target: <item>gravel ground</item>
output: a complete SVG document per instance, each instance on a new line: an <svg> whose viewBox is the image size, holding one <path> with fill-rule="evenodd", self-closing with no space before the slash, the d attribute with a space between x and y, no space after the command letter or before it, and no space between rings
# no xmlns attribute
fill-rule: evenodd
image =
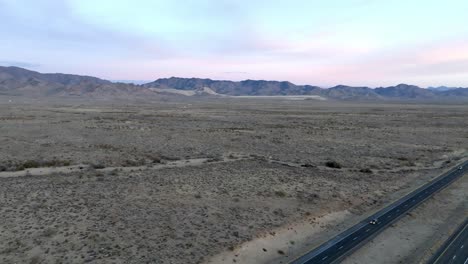
<svg viewBox="0 0 468 264"><path fill-rule="evenodd" d="M465 156L468 143L468 106L397 104L357 104L310 101L216 100L137 102L12 102L0 99L0 170L4 171L0 180L0 263L81 263L85 261L101 263L199 263L214 255L235 249L246 242L295 222L309 220L347 209L354 215L363 214L380 206L395 192L416 184L428 172L435 174ZM83 170L34 176L4 177L6 173L38 167L74 166L80 164L87 165ZM158 169L151 169L179 159L208 159L200 164ZM230 157L245 157L241 160L225 162Z"/></svg>

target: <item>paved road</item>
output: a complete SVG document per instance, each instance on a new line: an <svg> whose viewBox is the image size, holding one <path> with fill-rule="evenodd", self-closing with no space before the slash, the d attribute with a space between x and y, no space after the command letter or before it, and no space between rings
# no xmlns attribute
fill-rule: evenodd
<svg viewBox="0 0 468 264"><path fill-rule="evenodd" d="M468 263L468 218L459 228L444 244L429 261L428 264L464 264Z"/></svg>
<svg viewBox="0 0 468 264"><path fill-rule="evenodd" d="M301 257L292 262L292 264L318 264L335 263L348 255L383 230L389 225L432 195L445 187L468 171L468 160L444 174L407 195L385 208L335 237ZM376 221L374 224L370 223L374 220Z"/></svg>

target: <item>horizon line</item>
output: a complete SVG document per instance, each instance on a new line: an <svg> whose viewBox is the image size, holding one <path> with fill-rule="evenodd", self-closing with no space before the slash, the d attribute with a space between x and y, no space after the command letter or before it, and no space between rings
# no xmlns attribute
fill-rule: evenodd
<svg viewBox="0 0 468 264"><path fill-rule="evenodd" d="M130 80L126 79L120 80L113 79L84 74L67 73L57 72L41 72L33 70L24 67L12 66L4 66L0 65L0 67L9 68L15 68L28 71L35 72L41 74L59 74L72 75L84 77L89 77L96 78L108 81L114 83L122 83L131 84L139 86L154 82L163 79L169 79L173 78L184 79L197 79L215 81L237 82L252 81L278 82L287 82L292 84L296 86L310 86L317 87L323 89L327 89L336 87L340 86L344 86L356 88L368 88L372 89L394 87L401 85L414 86L424 89L437 88L461 89L467 89L468 87L455 87L442 85L440 86L432 86L422 87L418 85L412 84L403 83L399 83L395 85L385 86L378 86L348 85L340 83L335 85L326 87L317 85L305 84L297 84L287 80L277 80L255 79L246 79L238 81L233 80L221 79L217 79L194 77L180 77L176 76L166 77L161 77L151 80Z"/></svg>

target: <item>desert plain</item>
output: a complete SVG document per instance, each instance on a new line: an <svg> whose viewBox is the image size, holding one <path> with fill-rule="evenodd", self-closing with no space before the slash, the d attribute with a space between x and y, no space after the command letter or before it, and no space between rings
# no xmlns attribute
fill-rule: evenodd
<svg viewBox="0 0 468 264"><path fill-rule="evenodd" d="M303 223L319 231L306 237L317 243L396 198L401 194L426 182L448 168L468 157L468 105L407 102L341 102L310 100L207 98L182 99L177 97L136 101L27 99L14 97L0 97L0 263L179 263L248 262L236 253L247 244L262 238L262 246L250 248L250 254L258 254L256 261L285 263L301 250L302 242L289 235L284 242L265 243Z"/></svg>

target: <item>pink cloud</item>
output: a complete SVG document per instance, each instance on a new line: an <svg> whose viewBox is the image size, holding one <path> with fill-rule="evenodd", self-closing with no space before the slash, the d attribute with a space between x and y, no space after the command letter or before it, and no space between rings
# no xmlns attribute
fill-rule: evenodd
<svg viewBox="0 0 468 264"><path fill-rule="evenodd" d="M435 63L440 63L452 61L468 60L468 39L464 39L455 41L452 42L438 43L438 45L432 45L428 48L420 53L418 57L419 61L430 64Z"/></svg>
<svg viewBox="0 0 468 264"><path fill-rule="evenodd" d="M342 46L331 42L325 38L309 42L290 39L286 41L277 41L273 39L259 38L253 43L248 43L261 50L265 50L265 54L256 52L251 54L242 52L231 54L208 54L193 56L178 56L159 59L149 59L145 61L127 61L123 58L119 61L114 61L102 70L102 76L112 79L138 79L151 80L156 78L173 76L239 80L251 79L287 80L300 84L308 84L326 86L331 86L339 84L377 86L393 85L404 82L423 86L432 85L442 85L465 86L468 75L468 45L466 39L448 41L397 49L379 49L371 45L363 48L359 46L357 42ZM89 69L91 74L95 69Z"/></svg>

